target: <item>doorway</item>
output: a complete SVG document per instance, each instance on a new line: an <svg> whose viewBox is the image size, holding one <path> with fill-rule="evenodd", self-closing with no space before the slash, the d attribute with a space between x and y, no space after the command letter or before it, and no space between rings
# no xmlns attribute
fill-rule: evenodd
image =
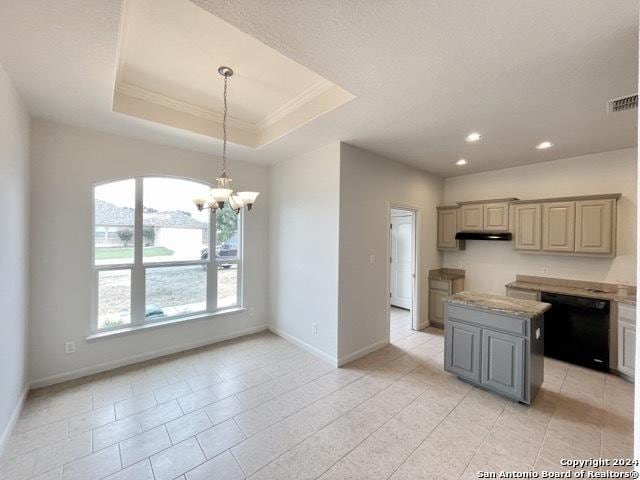
<svg viewBox="0 0 640 480"><path fill-rule="evenodd" d="M389 214L389 303L389 314L390 336L391 340L402 338L418 327L415 304L416 303L416 213L413 209L391 206Z"/></svg>

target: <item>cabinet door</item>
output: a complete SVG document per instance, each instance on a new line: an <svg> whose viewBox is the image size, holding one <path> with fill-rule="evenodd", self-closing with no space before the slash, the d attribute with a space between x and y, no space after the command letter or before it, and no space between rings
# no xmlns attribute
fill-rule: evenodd
<svg viewBox="0 0 640 480"><path fill-rule="evenodd" d="M461 231L482 231L484 222L484 213L483 204L470 204L468 205L462 205L460 209L461 219Z"/></svg>
<svg viewBox="0 0 640 480"><path fill-rule="evenodd" d="M518 398L524 398L524 349L525 339L486 329L482 329L482 369L481 383L488 386L497 391Z"/></svg>
<svg viewBox="0 0 640 480"><path fill-rule="evenodd" d="M457 231L457 223L458 209L443 209L438 211L438 241L437 243L438 249L458 249L458 242L455 238Z"/></svg>
<svg viewBox="0 0 640 480"><path fill-rule="evenodd" d="M635 325L624 321L618 321L618 370L630 376L634 376L635 368Z"/></svg>
<svg viewBox="0 0 640 480"><path fill-rule="evenodd" d="M596 200L576 201L575 252L590 253L609 254L613 253L613 235L614 231L613 218L613 209L616 201L610 199L605 199L601 200Z"/></svg>
<svg viewBox="0 0 640 480"><path fill-rule="evenodd" d="M574 239L575 227L575 202L558 202L556 203L547 203L543 205L542 226L542 249L546 251L573 252L575 247Z"/></svg>
<svg viewBox="0 0 640 480"><path fill-rule="evenodd" d="M514 226L515 230L514 243L514 248L518 250L541 250L541 204L523 204L514 206Z"/></svg>
<svg viewBox="0 0 640 480"><path fill-rule="evenodd" d="M448 320L445 326L445 370L452 372L459 376L476 382L480 382L480 328L454 321Z"/></svg>
<svg viewBox="0 0 640 480"><path fill-rule="evenodd" d="M500 203L493 203L485 204L483 209L484 221L484 230L496 232L501 231L509 231L509 205L505 202Z"/></svg>
<svg viewBox="0 0 640 480"><path fill-rule="evenodd" d="M443 301L449 296L449 291L438 290L434 289L430 289L429 303L430 315L430 322L438 326L442 326L444 323L444 305Z"/></svg>

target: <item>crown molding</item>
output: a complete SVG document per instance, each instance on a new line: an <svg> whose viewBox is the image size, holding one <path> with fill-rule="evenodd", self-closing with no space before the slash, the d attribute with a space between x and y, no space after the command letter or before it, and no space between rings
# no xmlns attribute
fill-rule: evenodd
<svg viewBox="0 0 640 480"><path fill-rule="evenodd" d="M331 82L325 79L323 79L315 83L305 90L285 103L280 107L271 113L267 115L261 120L256 123L256 130L260 132L273 125L326 91L334 85Z"/></svg>
<svg viewBox="0 0 640 480"><path fill-rule="evenodd" d="M223 114L218 112L193 105L133 84L122 82L116 86L116 92L125 95L149 102L172 109L210 121L222 124L223 120ZM227 122L230 127L239 129L249 133L256 134L257 132L256 124L237 119L232 117L228 117Z"/></svg>
<svg viewBox="0 0 640 480"><path fill-rule="evenodd" d="M321 79L288 101L256 123L246 121L231 117L227 117L228 125L234 133L232 141L253 148L259 148L287 134L317 117L356 97L325 79ZM114 87L114 111L157 122L217 138L219 134L211 135L212 127L221 128L223 123L223 113L194 105L131 83L121 81ZM154 106L164 109L165 113L153 112Z"/></svg>

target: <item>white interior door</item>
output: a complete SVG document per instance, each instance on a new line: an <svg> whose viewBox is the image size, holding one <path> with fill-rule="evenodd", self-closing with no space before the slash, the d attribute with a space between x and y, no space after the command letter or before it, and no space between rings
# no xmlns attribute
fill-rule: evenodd
<svg viewBox="0 0 640 480"><path fill-rule="evenodd" d="M399 215L392 215L391 220L391 240L390 277L390 305L408 309L411 309L412 305L413 284L412 277L412 254L413 250L412 241L412 215L408 211L407 214Z"/></svg>

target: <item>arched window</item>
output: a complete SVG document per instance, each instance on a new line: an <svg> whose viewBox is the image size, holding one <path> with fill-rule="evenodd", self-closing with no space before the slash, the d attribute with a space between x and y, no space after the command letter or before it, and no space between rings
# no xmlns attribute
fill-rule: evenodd
<svg viewBox="0 0 640 480"><path fill-rule="evenodd" d="M94 186L94 252L95 288L92 330L97 331L206 314L241 306L242 238L242 213L238 215L228 208L217 211L215 217L211 219L208 211L199 212L190 199L200 191L207 192L210 186L181 178L145 177L120 180Z"/></svg>

